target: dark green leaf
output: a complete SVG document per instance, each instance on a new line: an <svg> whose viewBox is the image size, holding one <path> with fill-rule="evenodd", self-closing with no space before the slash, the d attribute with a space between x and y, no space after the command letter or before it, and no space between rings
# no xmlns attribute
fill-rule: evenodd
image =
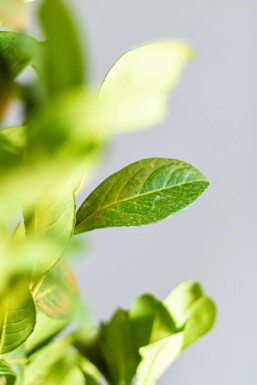
<svg viewBox="0 0 257 385"><path fill-rule="evenodd" d="M100 325L101 327L97 335L90 341L83 341L79 340L76 345L80 352L86 356L100 371L106 378L109 383L113 385L120 385L118 384L130 385L135 373L138 364L140 360L128 314L126 311L119 309L114 315L109 323Z"/></svg>
<svg viewBox="0 0 257 385"><path fill-rule="evenodd" d="M1 301L0 306L0 352L1 354L9 352L15 349L23 343L27 339L34 329L36 318L35 305L31 294L29 290L22 286L18 286L13 289L9 290Z"/></svg>
<svg viewBox="0 0 257 385"><path fill-rule="evenodd" d="M84 80L84 68L83 57L79 40L78 34L75 23L71 16L71 11L66 8L62 1L58 0L44 0L41 7L40 16L41 22L46 35L47 40L45 62L45 74L48 91L52 96L66 90L81 85Z"/></svg>
<svg viewBox="0 0 257 385"><path fill-rule="evenodd" d="M216 307L212 299L206 296L198 283L188 281L190 282L185 282L176 287L170 294L165 301L165 304L174 318L178 326L184 327L183 348L187 347L189 345L211 330L214 324L216 317Z"/></svg>
<svg viewBox="0 0 257 385"><path fill-rule="evenodd" d="M136 162L109 177L86 199L78 210L75 231L76 234L96 229L108 227L127 226L138 226L157 222L183 209L194 202L205 190L209 184L208 180L194 167L181 161L171 159L151 158Z"/></svg>

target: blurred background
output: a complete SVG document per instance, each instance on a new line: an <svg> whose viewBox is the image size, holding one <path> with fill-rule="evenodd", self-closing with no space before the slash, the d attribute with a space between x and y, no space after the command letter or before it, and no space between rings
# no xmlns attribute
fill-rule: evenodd
<svg viewBox="0 0 257 385"><path fill-rule="evenodd" d="M257 355L257 320L256 203L257 187L256 179L257 156L256 114L257 22L257 0L161 0L157 1L141 0L122 1L118 0L72 0L72 4L87 42L91 58L91 72L93 81L100 82L109 68L120 55L131 48L144 42L161 39L182 38L189 42L197 52L197 59L187 67L181 83L170 98L170 111L168 119L158 127L134 134L121 136L109 145L96 178L80 196L80 201L107 176L134 161L149 157L168 157L183 160L199 168L211 181L211 187L196 204L164 222L149 227L98 230L85 236L89 247L84 259L76 261L75 266L82 293L96 320L109 318L117 306L129 307L135 298L144 292L150 292L163 299L175 285L185 280L197 280L202 283L206 292L214 298L218 306L218 320L213 332L188 349L160 381L160 385L191 385L244 384L253 385L257 383L256 359Z"/></svg>

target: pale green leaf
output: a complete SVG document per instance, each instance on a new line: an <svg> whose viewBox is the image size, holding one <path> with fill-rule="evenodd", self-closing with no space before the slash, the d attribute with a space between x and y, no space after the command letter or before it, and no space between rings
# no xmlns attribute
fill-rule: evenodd
<svg viewBox="0 0 257 385"><path fill-rule="evenodd" d="M18 286L8 291L1 301L0 306L1 311L0 322L0 353L3 354L12 351L25 342L34 329L36 318L35 305L30 291L21 286Z"/></svg>
<svg viewBox="0 0 257 385"><path fill-rule="evenodd" d="M178 326L184 327L183 344L183 349L189 345L211 330L214 324L216 317L216 307L212 299L206 296L198 283L189 281L181 284L174 289L166 299L164 302L175 320Z"/></svg>
<svg viewBox="0 0 257 385"><path fill-rule="evenodd" d="M139 349L142 360L139 365L137 371L137 385L154 385L155 383L163 374L179 355L182 349L183 339L183 332L181 332L161 339L153 343L143 347Z"/></svg>
<svg viewBox="0 0 257 385"><path fill-rule="evenodd" d="M194 202L205 190L209 184L208 180L194 167L184 162L172 159L155 158L151 158L136 162L109 177L95 190L91 194L83 203L77 213L75 232L76 234L96 229L109 227L126 226L137 226L149 224L157 222L183 209Z"/></svg>
<svg viewBox="0 0 257 385"><path fill-rule="evenodd" d="M161 41L143 45L132 50L124 54L112 67L106 77L100 89L99 95L100 101L108 102L116 100L117 105L112 112L116 112L113 118L113 129L118 131L123 130L130 130L134 128L139 128L158 123L166 115L168 94L177 84L179 80L186 63L192 58L193 54L191 48L185 43L181 41Z"/></svg>
<svg viewBox="0 0 257 385"><path fill-rule="evenodd" d="M78 288L75 276L70 268L66 264L62 263L57 265L46 274L39 282L34 285L33 294L36 305L49 317L55 319L66 319L71 321L73 317L78 304Z"/></svg>

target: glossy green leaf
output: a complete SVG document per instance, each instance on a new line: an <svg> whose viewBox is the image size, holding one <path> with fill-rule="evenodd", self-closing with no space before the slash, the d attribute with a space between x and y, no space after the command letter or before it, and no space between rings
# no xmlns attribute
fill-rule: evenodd
<svg viewBox="0 0 257 385"><path fill-rule="evenodd" d="M1 311L0 322L0 353L3 354L12 351L25 342L34 329L36 319L36 315L34 302L30 292L23 287L17 286L16 288L9 291L1 301L0 306Z"/></svg>
<svg viewBox="0 0 257 385"><path fill-rule="evenodd" d="M17 375L16 374L12 369L5 361L1 360L0 363L0 383L5 385L12 385L15 383Z"/></svg>
<svg viewBox="0 0 257 385"><path fill-rule="evenodd" d="M40 15L41 23L46 35L47 40L45 62L45 79L48 91L51 95L55 95L63 91L83 84L84 78L84 66L83 57L77 30L76 25L71 16L71 11L67 9L63 2L59 0L44 0L41 7Z"/></svg>
<svg viewBox="0 0 257 385"><path fill-rule="evenodd" d="M36 39L24 34L13 32L0 31L0 57L1 61L5 64L8 72L12 78L16 77L28 66L32 64L35 58L35 51L38 51L39 44Z"/></svg>
<svg viewBox="0 0 257 385"><path fill-rule="evenodd" d="M76 234L96 229L109 227L126 226L137 226L149 224L157 222L183 209L194 202L205 190L209 184L208 180L194 167L181 161L171 159L155 158L138 161L130 165L106 179L83 203L77 213L77 217L75 231Z"/></svg>
<svg viewBox="0 0 257 385"><path fill-rule="evenodd" d="M197 282L185 282L176 287L165 300L165 304L175 320L178 326L184 326L183 345L183 349L211 330L214 324L216 317L216 307L212 299L205 295L201 287Z"/></svg>
<svg viewBox="0 0 257 385"><path fill-rule="evenodd" d="M58 264L45 275L35 286L33 290L34 301L48 317L55 319L64 319L71 320L78 304L78 288L75 276L70 268L65 264Z"/></svg>
<svg viewBox="0 0 257 385"><path fill-rule="evenodd" d="M79 339L76 343L76 346L82 354L90 360L99 370L105 377L110 384L115 385L121 384L130 385L135 373L138 364L140 360L139 354L135 342L133 332L129 318L128 312L118 309L108 324L102 324L100 329L96 336L90 340L84 341Z"/></svg>

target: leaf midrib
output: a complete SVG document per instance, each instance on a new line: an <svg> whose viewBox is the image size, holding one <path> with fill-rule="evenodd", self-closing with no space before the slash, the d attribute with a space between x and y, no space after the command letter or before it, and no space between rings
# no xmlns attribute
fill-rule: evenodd
<svg viewBox="0 0 257 385"><path fill-rule="evenodd" d="M128 198L123 199L119 201L116 201L112 203L102 207L99 209L95 211L90 214L76 225L75 228L75 235L76 233L76 228L77 230L80 226L82 224L88 220L91 217L102 211L118 204L120 204L134 199L137 198L145 196L163 191L184 185L193 184L201 182L205 182L208 186L208 180L204 179L196 181L181 183L166 187L165 187L148 192L139 195L135 195Z"/></svg>

